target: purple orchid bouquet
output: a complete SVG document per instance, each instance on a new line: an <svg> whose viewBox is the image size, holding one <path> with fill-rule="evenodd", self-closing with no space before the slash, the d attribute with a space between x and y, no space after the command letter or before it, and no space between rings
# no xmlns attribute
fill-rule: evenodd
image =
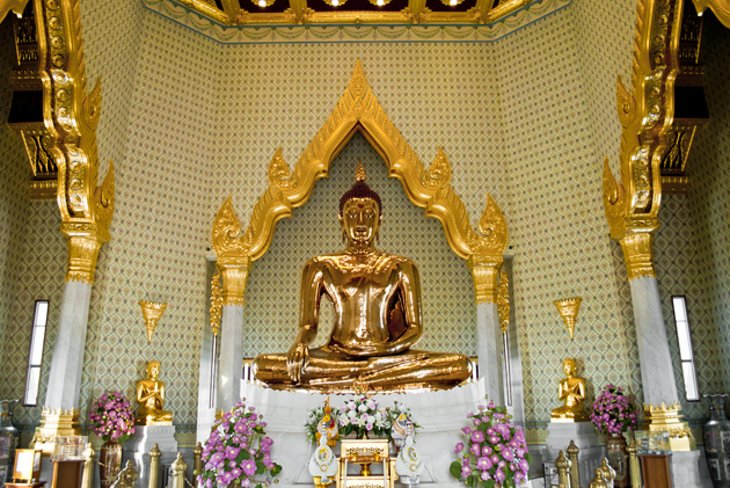
<svg viewBox="0 0 730 488"><path fill-rule="evenodd" d="M599 432L605 434L620 434L629 428L636 428L638 424L639 409L635 401L629 396L619 387L611 384L607 384L593 402L591 417L589 418Z"/></svg>
<svg viewBox="0 0 730 488"><path fill-rule="evenodd" d="M135 424L134 413L130 403L120 391L109 391L102 394L100 398L95 402L89 412L89 420L91 429L95 434L106 442L113 441L118 442L122 442L135 432Z"/></svg>
<svg viewBox="0 0 730 488"><path fill-rule="evenodd" d="M273 484L273 478L281 472L282 467L271 460L271 448L274 441L265 434L266 422L263 421L263 416L255 413L255 408L251 406L247 407L244 402L239 402L230 412L226 413L214 424L211 434L205 443L202 453L203 471L198 477L199 485L206 488L236 486L261 488Z"/></svg>
<svg viewBox="0 0 730 488"><path fill-rule="evenodd" d="M452 476L464 482L468 487L491 488L499 487L508 488L519 486L528 480L529 456L525 435L522 427L511 424L511 417L504 407L497 407L491 400L487 406L479 405L476 411L466 415L470 424L462 429L467 441L457 443L455 449L458 459L451 464L450 469Z"/></svg>
<svg viewBox="0 0 730 488"><path fill-rule="evenodd" d="M390 432L390 424L387 416L385 412L379 409L377 401L364 395L346 401L344 406L341 410L338 419L339 427L342 435L346 436L354 432L358 438L364 438L368 435L373 435L377 437L388 437Z"/></svg>

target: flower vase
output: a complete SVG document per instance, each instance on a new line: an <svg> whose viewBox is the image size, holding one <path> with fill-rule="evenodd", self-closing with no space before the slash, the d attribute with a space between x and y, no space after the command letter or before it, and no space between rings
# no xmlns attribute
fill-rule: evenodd
<svg viewBox="0 0 730 488"><path fill-rule="evenodd" d="M704 426L704 442L706 457L712 481L715 488L726 488L730 487L730 468L728 464L730 461L730 450L726 449L730 446L730 423L725 414L725 402L728 396L724 394L722 395L704 395L702 396L710 401L710 418Z"/></svg>
<svg viewBox="0 0 730 488"><path fill-rule="evenodd" d="M626 449L627 445L623 433L609 433L607 439L607 458L610 465L616 472L614 480L614 487L619 488L627 488L629 485L628 458Z"/></svg>
<svg viewBox="0 0 730 488"><path fill-rule="evenodd" d="M101 488L108 488L116 479L121 469L122 453L122 447L120 443L116 441L110 440L104 443L101 447L99 456L100 470L100 482Z"/></svg>

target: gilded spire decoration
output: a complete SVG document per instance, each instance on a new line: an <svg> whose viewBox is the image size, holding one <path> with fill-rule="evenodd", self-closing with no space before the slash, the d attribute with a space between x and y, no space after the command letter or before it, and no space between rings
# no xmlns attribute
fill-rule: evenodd
<svg viewBox="0 0 730 488"><path fill-rule="evenodd" d="M573 297L575 298L561 299L553 302L562 318L571 340L574 340L575 330L577 317L582 301L582 297Z"/></svg>
<svg viewBox="0 0 730 488"><path fill-rule="evenodd" d="M151 343L153 335L158 325L159 321L165 312L168 305L167 303L163 303L140 300L139 304L141 308L145 324L147 340L149 345Z"/></svg>
<svg viewBox="0 0 730 488"><path fill-rule="evenodd" d="M366 173L362 160L359 160L355 171L355 177L356 181L360 182L364 182L366 178Z"/></svg>
<svg viewBox="0 0 730 488"><path fill-rule="evenodd" d="M509 277L507 273L504 269L501 269L499 275L499 282L497 290L497 305L500 327L503 333L507 333L509 327L510 319L509 281Z"/></svg>

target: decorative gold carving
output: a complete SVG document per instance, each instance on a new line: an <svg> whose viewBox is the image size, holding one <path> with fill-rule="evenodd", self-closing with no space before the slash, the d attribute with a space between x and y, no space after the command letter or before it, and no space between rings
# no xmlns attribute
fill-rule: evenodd
<svg viewBox="0 0 730 488"><path fill-rule="evenodd" d="M209 315L210 315L210 324L213 335L217 337L220 331L222 316L223 296L223 292L221 284L221 276L219 272L215 272L212 277L211 282L211 291Z"/></svg>
<svg viewBox="0 0 730 488"><path fill-rule="evenodd" d="M679 70L678 40L682 22L682 2L669 0L638 0L637 21L631 87L627 88L619 77L617 84L617 108L622 127L620 154L620 183L615 181L606 160L604 167L604 206L612 237L619 241L633 233L651 233L658 228L658 215L661 198L660 164L667 145L667 139L671 131L674 113L674 83Z"/></svg>
<svg viewBox="0 0 730 488"><path fill-rule="evenodd" d="M243 306L244 302L245 288L250 260L250 231L243 235L240 221L233 207L232 200L230 196L220 208L214 221L212 233L213 248L217 256L217 264L223 280L223 305ZM270 191L279 193L283 190L279 189Z"/></svg>
<svg viewBox="0 0 730 488"><path fill-rule="evenodd" d="M140 300L139 302L145 323L146 333L148 344L150 344L152 339L153 334L157 327L159 321L166 310L168 303L149 302L151 301Z"/></svg>
<svg viewBox="0 0 730 488"><path fill-rule="evenodd" d="M110 486L110 488L136 488L139 475L132 460L127 460L124 469L120 471L116 479Z"/></svg>
<svg viewBox="0 0 730 488"><path fill-rule="evenodd" d="M642 488L642 475L638 457L638 449L636 440L632 438L628 443L626 448L629 460L629 476L631 483L631 488Z"/></svg>
<svg viewBox="0 0 730 488"><path fill-rule="evenodd" d="M21 16L29 0L6 0L0 4L0 24L11 10L18 16Z"/></svg>
<svg viewBox="0 0 730 488"><path fill-rule="evenodd" d="M644 404L644 416L647 423L647 427L650 432L668 432L671 451L690 451L696 449L696 445L695 440L686 422L682 420L681 407L679 403L669 404L662 403L661 405Z"/></svg>
<svg viewBox="0 0 730 488"><path fill-rule="evenodd" d="M497 305L500 327L503 334L508 332L510 321L510 310L509 287L510 289L509 277L506 271L502 269L499 274L499 283L497 289Z"/></svg>
<svg viewBox="0 0 730 488"><path fill-rule="evenodd" d="M262 257L270 246L274 228L278 221L291 215L292 209L302 206L309 198L317 180L327 177L330 163L356 132L360 131L384 159L391 175L401 181L409 199L413 204L426 210L426 215L440 221L451 249L461 258L470 260L474 276L486 281L474 282L478 301L495 300L497 271L507 244L507 232L506 219L492 197L487 194L487 203L477 232L472 227L465 205L449 183L451 169L444 151L440 149L431 168L426 170L413 149L389 118L375 96L366 78L359 59L355 65L349 84L325 123L312 140L291 170L284 160L280 149L276 150L269 168L270 186L257 201L245 233L229 199L223 204L214 221L212 234L213 246L220 267L226 257L233 259L247 271L248 264ZM222 269L225 295L226 276ZM485 266L494 270L483 270Z"/></svg>
<svg viewBox="0 0 730 488"><path fill-rule="evenodd" d="M629 280L642 277L656 277L655 272L653 267L652 236L651 232L640 232L642 233L631 234L621 239L620 242L623 252L628 276Z"/></svg>
<svg viewBox="0 0 730 488"><path fill-rule="evenodd" d="M93 282L96 260L101 245L110 239L109 229L113 212L114 179L112 164L102 185L96 189L99 162L96 141L96 128L101 107L101 86L98 80L91 92L87 92L83 46L81 41L80 0L34 0L38 44L39 70L42 84L44 123L49 136L48 152L53 158L58 171L57 199L62 221L61 229L69 241L69 265L66 279Z"/></svg>
<svg viewBox="0 0 730 488"><path fill-rule="evenodd" d="M575 298L563 299L554 301L554 304L562 318L571 339L574 340L576 321L579 309L582 302L582 297L573 297Z"/></svg>
<svg viewBox="0 0 730 488"><path fill-rule="evenodd" d="M173 413L164 409L166 394L165 383L159 379L161 362L157 360L151 360L146 363L146 377L136 382L136 398L138 406L134 422L138 425L172 425Z"/></svg>
<svg viewBox="0 0 730 488"><path fill-rule="evenodd" d="M708 7L726 28L730 28L730 0L693 0L695 6L700 16Z"/></svg>
<svg viewBox="0 0 730 488"><path fill-rule="evenodd" d="M489 256L473 256L466 262L471 271L474 284L475 296L475 300L477 304L488 303L496 303L497 299L497 294L499 270L502 263L501 255L493 257Z"/></svg>
<svg viewBox="0 0 730 488"><path fill-rule="evenodd" d="M609 488L609 485L604 477L602 469L599 467L594 470L595 475L593 479L589 484L589 488ZM565 485L568 486L570 485Z"/></svg>
<svg viewBox="0 0 730 488"><path fill-rule="evenodd" d="M36 428L35 434L31 442L31 446L43 450L44 454L52 454L56 437L61 436L67 436L80 435L81 432L79 418L80 412L78 408L70 409L52 409L44 407L42 411L40 426Z"/></svg>

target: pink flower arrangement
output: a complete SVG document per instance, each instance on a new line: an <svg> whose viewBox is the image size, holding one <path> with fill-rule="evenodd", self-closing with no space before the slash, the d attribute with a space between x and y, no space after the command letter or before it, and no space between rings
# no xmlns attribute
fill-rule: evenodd
<svg viewBox="0 0 730 488"><path fill-rule="evenodd" d="M599 432L605 434L620 434L629 428L637 428L639 411L634 400L623 392L622 388L610 384L605 386L595 400L592 407L592 412L590 417L591 421Z"/></svg>
<svg viewBox="0 0 730 488"><path fill-rule="evenodd" d="M203 471L198 477L199 486L207 488L235 486L260 488L271 485L274 477L281 472L282 467L271 460L272 439L265 434L266 422L263 421L263 416L255 413L255 408L251 406L247 407L244 402L239 402L230 412L226 413L214 425L210 436L205 443L202 453Z"/></svg>
<svg viewBox="0 0 730 488"><path fill-rule="evenodd" d="M453 462L449 468L452 476L464 482L469 487L477 487L492 488L496 486L507 488L521 485L528 480L529 456L524 431L511 423L511 417L504 407L497 407L491 400L487 406L479 405L475 412L467 414L469 425L461 429L466 438L465 442L456 443L455 450L458 460Z"/></svg>
<svg viewBox="0 0 730 488"><path fill-rule="evenodd" d="M100 398L95 402L89 413L89 419L92 431L106 442L113 441L123 442L127 438L135 433L135 423L134 414L130 403L120 391L109 391L102 394Z"/></svg>

